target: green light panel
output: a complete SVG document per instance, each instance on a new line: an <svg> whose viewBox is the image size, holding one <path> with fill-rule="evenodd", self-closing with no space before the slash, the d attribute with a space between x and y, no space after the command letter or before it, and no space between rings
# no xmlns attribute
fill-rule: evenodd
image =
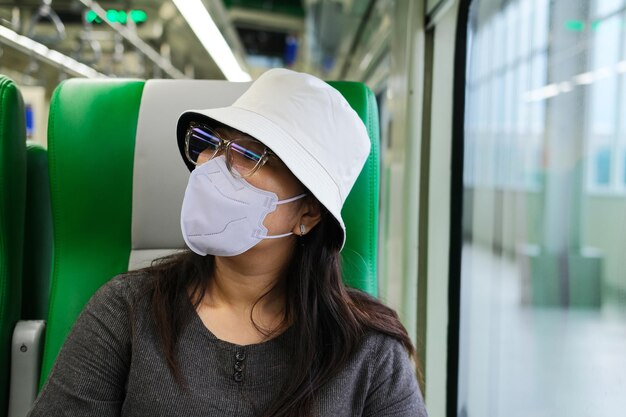
<svg viewBox="0 0 626 417"><path fill-rule="evenodd" d="M126 24L129 18L135 23L138 24L145 23L147 20L147 13L143 10L135 9L128 12L121 10L110 9L106 11L106 18L108 22L115 23ZM101 18L97 16L96 12L92 10L88 10L86 14L85 18L88 23L94 23L99 24L103 22Z"/></svg>

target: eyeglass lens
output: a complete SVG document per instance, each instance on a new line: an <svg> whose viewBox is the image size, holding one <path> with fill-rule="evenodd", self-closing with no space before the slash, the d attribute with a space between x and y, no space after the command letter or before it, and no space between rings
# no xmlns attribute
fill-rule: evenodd
<svg viewBox="0 0 626 417"><path fill-rule="evenodd" d="M235 140L230 141L226 149L226 160L228 167L233 173L242 176L252 175L256 171L265 151L265 146L256 140L245 138L239 138ZM218 135L209 129L204 127L195 126L190 128L188 139L188 154L193 163L197 164L199 156L204 153L203 158L205 161L213 158L218 152L223 141Z"/></svg>
<svg viewBox="0 0 626 417"><path fill-rule="evenodd" d="M204 153L209 155L205 155L208 159L212 158L222 142L220 138L207 130L200 127L190 127L190 131L188 135L188 140L187 144L188 148L188 155L192 162L196 164L200 155Z"/></svg>

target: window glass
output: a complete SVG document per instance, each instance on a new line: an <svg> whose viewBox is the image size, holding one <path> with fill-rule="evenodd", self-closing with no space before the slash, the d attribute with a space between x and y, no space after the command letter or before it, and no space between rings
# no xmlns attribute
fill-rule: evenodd
<svg viewBox="0 0 626 417"><path fill-rule="evenodd" d="M465 111L463 237L462 249L458 405L458 417L596 416L605 417L621 415L626 408L626 264L626 98L626 1L618 0L473 0L470 7Z"/></svg>
<svg viewBox="0 0 626 417"><path fill-rule="evenodd" d="M548 37L548 28L549 24L548 19L548 4L549 0L535 0L533 7L533 48L536 50L542 50L546 48Z"/></svg>
<svg viewBox="0 0 626 417"><path fill-rule="evenodd" d="M626 151L622 151L622 170L621 168L622 174L622 187L626 188Z"/></svg>
<svg viewBox="0 0 626 417"><path fill-rule="evenodd" d="M603 148L595 152L595 180L597 184L602 185L609 185L610 181L611 165L611 153L609 148Z"/></svg>
<svg viewBox="0 0 626 417"><path fill-rule="evenodd" d="M599 17L603 17L618 10L623 6L625 0L595 0L594 6L595 15Z"/></svg>
<svg viewBox="0 0 626 417"><path fill-rule="evenodd" d="M523 58L529 54L531 46L531 35L533 31L532 24L532 18L531 14L532 10L532 0L518 0L519 5L520 25L519 32L520 30L520 40L519 49L520 53L519 58Z"/></svg>
<svg viewBox="0 0 626 417"><path fill-rule="evenodd" d="M517 30L511 30L508 28L516 28L518 24L519 16L518 8L517 7L517 3L513 3L507 7L505 14L506 27L504 33L506 37L506 53L507 57L506 62L507 65L511 65L515 59L515 54L517 49L516 45L519 34Z"/></svg>

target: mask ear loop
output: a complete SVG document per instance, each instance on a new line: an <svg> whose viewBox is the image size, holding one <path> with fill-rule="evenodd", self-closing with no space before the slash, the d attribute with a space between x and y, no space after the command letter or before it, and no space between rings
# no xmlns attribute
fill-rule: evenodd
<svg viewBox="0 0 626 417"><path fill-rule="evenodd" d="M280 200L276 202L277 205L289 203L297 200L307 196L309 194L304 193L302 194L301 194L291 198L283 200Z"/></svg>

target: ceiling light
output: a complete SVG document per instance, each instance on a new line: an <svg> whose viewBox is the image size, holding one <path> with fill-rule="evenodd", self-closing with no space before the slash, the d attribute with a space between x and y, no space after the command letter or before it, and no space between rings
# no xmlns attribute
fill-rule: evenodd
<svg viewBox="0 0 626 417"><path fill-rule="evenodd" d="M80 76L90 78L101 77L105 77L105 75L88 66L81 63L72 58L57 51L49 49L47 46L21 35L10 29L0 25L0 41L26 53L33 53L40 60L53 65L75 76Z"/></svg>
<svg viewBox="0 0 626 417"><path fill-rule="evenodd" d="M250 75L241 68L228 44L214 22L201 0L172 0L206 50L229 81L251 81Z"/></svg>

